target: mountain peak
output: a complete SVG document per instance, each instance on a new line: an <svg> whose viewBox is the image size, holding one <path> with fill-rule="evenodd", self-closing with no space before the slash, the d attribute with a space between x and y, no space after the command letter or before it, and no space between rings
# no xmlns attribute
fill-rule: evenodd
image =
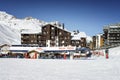
<svg viewBox="0 0 120 80"><path fill-rule="evenodd" d="M32 17L26 17L23 19L28 20L35 19Z"/></svg>
<svg viewBox="0 0 120 80"><path fill-rule="evenodd" d="M15 19L15 17L14 16L7 13L3 11L0 11L0 20L8 20Z"/></svg>

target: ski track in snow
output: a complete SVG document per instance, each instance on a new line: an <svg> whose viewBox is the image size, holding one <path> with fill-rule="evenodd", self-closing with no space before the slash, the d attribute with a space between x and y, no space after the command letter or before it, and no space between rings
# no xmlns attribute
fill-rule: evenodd
<svg viewBox="0 0 120 80"><path fill-rule="evenodd" d="M120 72L120 67L119 61L116 61L111 59L105 60L107 59L97 60L63 60L45 59L11 59L2 59L1 57L0 62L0 80L104 80L120 80L120 76L119 78Z"/></svg>

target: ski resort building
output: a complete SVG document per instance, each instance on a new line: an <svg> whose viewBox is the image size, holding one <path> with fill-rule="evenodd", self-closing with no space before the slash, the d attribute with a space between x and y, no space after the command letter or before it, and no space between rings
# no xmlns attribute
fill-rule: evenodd
<svg viewBox="0 0 120 80"><path fill-rule="evenodd" d="M115 46L120 45L120 23L116 24L108 25L103 28L104 34L105 45L111 46Z"/></svg>
<svg viewBox="0 0 120 80"><path fill-rule="evenodd" d="M103 34L97 34L96 37L96 48L98 49L103 47L104 45Z"/></svg>
<svg viewBox="0 0 120 80"><path fill-rule="evenodd" d="M72 46L81 47L86 47L86 42L87 44L86 40L86 36L87 37L85 33L84 32L74 31L73 31L71 35L72 39L71 37L71 44Z"/></svg>
<svg viewBox="0 0 120 80"><path fill-rule="evenodd" d="M93 36L92 39L92 48L93 50L96 49L96 36Z"/></svg>
<svg viewBox="0 0 120 80"><path fill-rule="evenodd" d="M11 56L14 54L15 56L13 57L18 57L23 56L25 58L30 58L35 59L39 58L44 59L50 59L52 58L55 59L53 58L58 59L62 59L62 58L66 59L66 58L71 56L69 55L73 56L70 54L72 54L76 51L76 47L69 46L67 47L25 47L20 45L18 46L12 46L9 48L9 52L10 51L12 55Z"/></svg>
<svg viewBox="0 0 120 80"><path fill-rule="evenodd" d="M68 46L72 43L70 43L71 39L71 33L68 31L64 29L64 25L62 28L55 26L54 26L50 24L47 25L42 27L42 38L45 44L43 46L49 47L60 46Z"/></svg>
<svg viewBox="0 0 120 80"><path fill-rule="evenodd" d="M92 49L99 49L103 47L104 45L104 38L102 33L100 33L92 37L93 40L92 45Z"/></svg>
<svg viewBox="0 0 120 80"><path fill-rule="evenodd" d="M55 47L64 46L68 46L72 45L70 46L82 47L86 47L86 34L83 32L79 32L75 31L77 32L72 32L71 34L71 32L64 29L64 24L54 23L56 24L47 24L43 26L42 25L41 31L35 32L37 31L32 31L26 30L28 31L23 30L21 33L21 44L27 46L33 46L48 47Z"/></svg>
<svg viewBox="0 0 120 80"><path fill-rule="evenodd" d="M48 47L63 46L67 46L71 45L71 33L68 31L64 29L64 25L62 26L55 25L49 24L42 26L42 30L38 32L33 32L27 31L29 32L23 31L21 33L21 44L24 45L35 46Z"/></svg>

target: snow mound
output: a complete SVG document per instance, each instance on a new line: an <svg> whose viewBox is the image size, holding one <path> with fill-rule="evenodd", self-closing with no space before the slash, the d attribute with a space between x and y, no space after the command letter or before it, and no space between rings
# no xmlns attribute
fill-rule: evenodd
<svg viewBox="0 0 120 80"><path fill-rule="evenodd" d="M118 47L110 48L109 51L109 55L111 59L115 59L120 60L120 46Z"/></svg>
<svg viewBox="0 0 120 80"><path fill-rule="evenodd" d="M112 60L110 59L117 61L115 60L120 60L120 46L112 48L110 48L108 50L109 59ZM103 56L97 59L102 59L106 57L105 49L100 49L102 50L96 50L96 51L104 53L104 56Z"/></svg>

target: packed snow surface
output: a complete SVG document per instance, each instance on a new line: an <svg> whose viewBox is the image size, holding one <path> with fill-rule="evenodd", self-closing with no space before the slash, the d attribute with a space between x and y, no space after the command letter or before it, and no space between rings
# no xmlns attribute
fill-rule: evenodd
<svg viewBox="0 0 120 80"><path fill-rule="evenodd" d="M120 54L120 47L116 47L118 48L109 49L110 53L109 59L105 59L105 57L104 55L101 59L100 57L92 59L76 60L72 60L54 59L20 59L0 58L0 80L120 80L120 58L119 60ZM117 54L117 55L115 54L116 52Z"/></svg>
<svg viewBox="0 0 120 80"><path fill-rule="evenodd" d="M49 60L51 59L47 60L37 59L38 60L28 59L1 59L0 62L0 80L104 80L120 80L120 64L119 62L120 60L116 61L112 60L105 60L107 59L101 60Z"/></svg>

